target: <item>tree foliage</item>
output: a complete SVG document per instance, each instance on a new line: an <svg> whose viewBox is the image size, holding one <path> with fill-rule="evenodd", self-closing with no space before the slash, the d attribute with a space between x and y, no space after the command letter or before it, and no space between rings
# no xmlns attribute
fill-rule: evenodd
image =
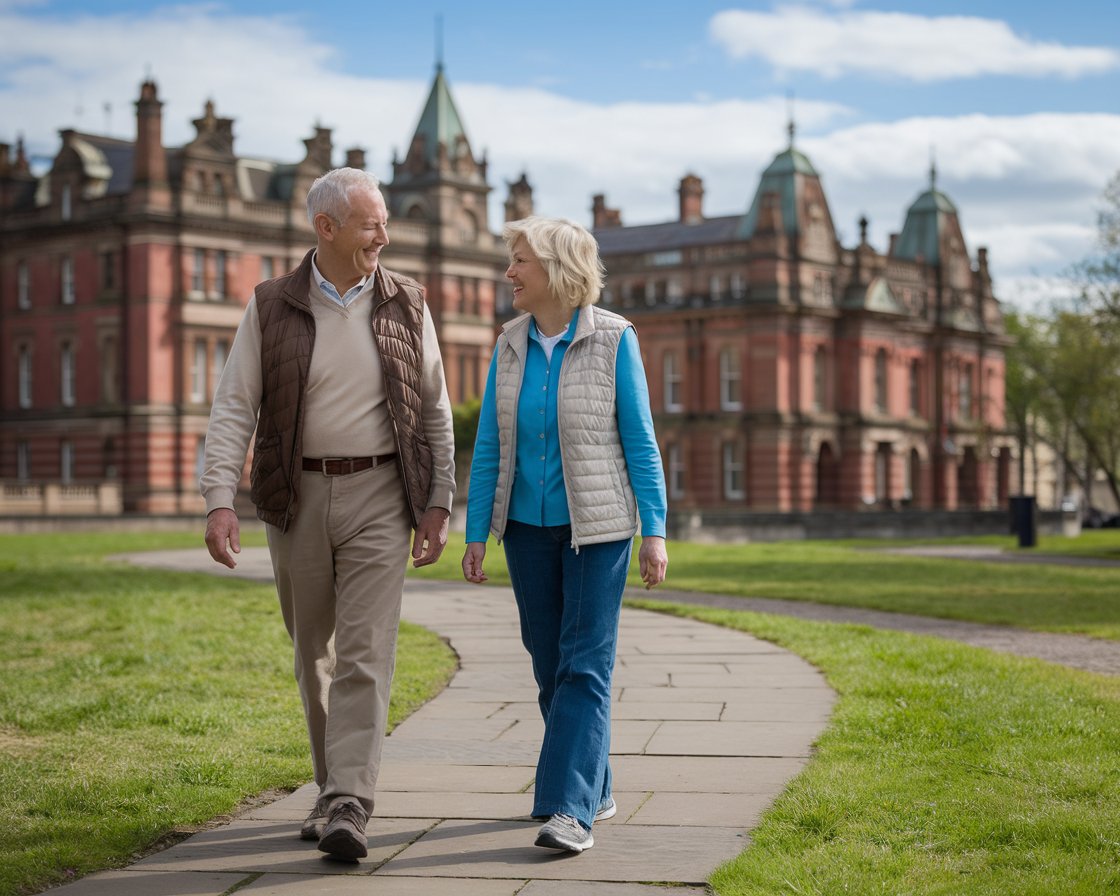
<svg viewBox="0 0 1120 896"><path fill-rule="evenodd" d="M1115 176L1103 192L1104 205L1098 216L1098 252L1074 266L1072 273L1080 293L1075 300L1056 303L1043 313L1007 316L1008 333L1016 339L1007 356L1007 412L1010 424L1017 430L1022 455L1034 438L1048 443L1088 494L1096 471L1103 471L1116 502L1120 505L1120 175Z"/></svg>

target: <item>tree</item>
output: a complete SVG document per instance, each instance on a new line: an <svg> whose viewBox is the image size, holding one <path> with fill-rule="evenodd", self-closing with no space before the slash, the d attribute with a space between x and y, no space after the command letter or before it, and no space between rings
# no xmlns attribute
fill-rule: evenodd
<svg viewBox="0 0 1120 896"><path fill-rule="evenodd" d="M1072 301L1056 302L1045 312L1021 316L1012 312L1006 316L1008 332L1016 340L1007 353L1006 396L1008 421L1015 427L1020 445L1020 488L1026 492L1024 461L1029 450L1040 440L1050 446L1062 461L1066 474L1075 477L1088 497L1098 469L1103 472L1115 501L1120 506L1120 175L1115 176L1105 189L1103 207L1098 216L1098 252L1073 267L1072 274L1078 285L1078 297Z"/></svg>
<svg viewBox="0 0 1120 896"><path fill-rule="evenodd" d="M1076 267L1083 298L1087 305L1120 320L1120 172L1107 185L1102 196L1103 204L1098 214L1098 252Z"/></svg>

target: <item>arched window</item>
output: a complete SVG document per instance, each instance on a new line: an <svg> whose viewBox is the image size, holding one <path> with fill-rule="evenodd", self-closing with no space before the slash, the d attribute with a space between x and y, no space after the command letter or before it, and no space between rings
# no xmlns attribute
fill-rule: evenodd
<svg viewBox="0 0 1120 896"><path fill-rule="evenodd" d="M881 348L876 351L874 362L874 395L875 409L882 414L887 412L888 391L887 374L887 354L885 349Z"/></svg>
<svg viewBox="0 0 1120 896"><path fill-rule="evenodd" d="M827 409L827 387L828 383L827 356L825 346L819 345L814 352L813 363L813 408L818 411L823 411Z"/></svg>

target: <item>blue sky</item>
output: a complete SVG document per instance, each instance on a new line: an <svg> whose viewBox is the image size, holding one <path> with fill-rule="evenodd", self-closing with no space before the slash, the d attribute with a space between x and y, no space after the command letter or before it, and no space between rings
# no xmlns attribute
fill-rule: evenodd
<svg viewBox="0 0 1120 896"><path fill-rule="evenodd" d="M492 226L497 226L506 182L528 173L539 211L588 223L591 195L601 192L631 225L674 218L679 178L690 171L704 178L706 214L734 214L748 208L763 168L785 145L790 108L797 125L797 143L820 171L836 226L846 246L855 243L859 215L870 217L872 242L882 249L927 181L931 155L936 161L939 185L959 207L968 247L988 246L999 296L1026 305L1056 289L1061 271L1092 250L1100 192L1120 167L1120 18L1115 2L890 2L886 0L805 0L801 2L692 2L441 3L291 3L286 0L160 4L102 1L0 0L0 142L22 138L40 161L54 156L61 127L131 137L138 84L150 71L164 101L164 136L169 146L187 142L206 99L234 123L239 153L295 161L316 123L333 129L337 158L354 145L365 147L370 170L388 178L391 155L406 148L435 69L437 17L442 19L442 59L472 144L487 153L493 187Z"/></svg>

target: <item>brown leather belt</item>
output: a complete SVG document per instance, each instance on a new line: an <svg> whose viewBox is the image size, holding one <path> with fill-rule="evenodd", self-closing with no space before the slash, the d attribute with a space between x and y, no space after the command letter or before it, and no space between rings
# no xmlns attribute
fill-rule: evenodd
<svg viewBox="0 0 1120 896"><path fill-rule="evenodd" d="M330 476L345 475L366 470L394 460L396 455L391 453L376 456L356 457L302 458L302 470L320 472L325 475Z"/></svg>

